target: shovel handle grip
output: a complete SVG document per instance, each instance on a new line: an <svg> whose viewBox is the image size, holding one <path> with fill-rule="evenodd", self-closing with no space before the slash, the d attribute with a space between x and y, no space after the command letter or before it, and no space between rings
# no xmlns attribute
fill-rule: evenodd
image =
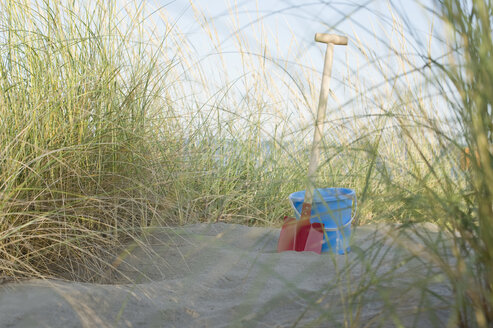
<svg viewBox="0 0 493 328"><path fill-rule="evenodd" d="M336 45L347 45L348 43L348 38L344 36L332 34L320 33L316 33L315 36L315 41L328 44L330 43Z"/></svg>

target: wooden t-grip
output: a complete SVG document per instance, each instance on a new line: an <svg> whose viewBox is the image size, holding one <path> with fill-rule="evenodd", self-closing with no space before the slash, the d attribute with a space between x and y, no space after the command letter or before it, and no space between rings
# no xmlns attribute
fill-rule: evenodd
<svg viewBox="0 0 493 328"><path fill-rule="evenodd" d="M329 44L330 43L336 45L347 45L348 43L348 39L347 37L333 34L317 33L315 35L315 41Z"/></svg>

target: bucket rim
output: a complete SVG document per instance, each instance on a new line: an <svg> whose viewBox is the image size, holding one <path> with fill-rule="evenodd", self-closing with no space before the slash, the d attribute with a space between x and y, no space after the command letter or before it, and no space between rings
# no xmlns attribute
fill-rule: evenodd
<svg viewBox="0 0 493 328"><path fill-rule="evenodd" d="M332 192L337 191L342 193L337 195L322 197L322 200L318 200L314 197L311 203L321 203L335 201L341 201L341 199L353 199L355 196L355 190L349 188L333 187L327 188L318 188L314 190L314 196L317 192L321 193L324 191L328 191ZM303 202L306 190L303 190L294 192L289 195L289 199L299 202Z"/></svg>

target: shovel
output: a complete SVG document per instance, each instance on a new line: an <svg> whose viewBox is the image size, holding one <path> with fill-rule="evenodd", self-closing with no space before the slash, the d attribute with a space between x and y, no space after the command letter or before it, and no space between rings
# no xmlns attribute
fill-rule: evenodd
<svg viewBox="0 0 493 328"><path fill-rule="evenodd" d="M308 183L303 204L302 205L301 215L299 220L285 217L278 242L278 252L294 250L295 251L312 251L320 254L322 246L324 233L322 223L310 223L311 211L311 205L313 198L314 186L319 160L323 124L325 119L325 115L329 90L329 85L333 59L333 45L348 45L348 38L344 36L317 33L315 36L315 41L328 44L325 56L321 88L317 114L315 122L315 128L307 177Z"/></svg>

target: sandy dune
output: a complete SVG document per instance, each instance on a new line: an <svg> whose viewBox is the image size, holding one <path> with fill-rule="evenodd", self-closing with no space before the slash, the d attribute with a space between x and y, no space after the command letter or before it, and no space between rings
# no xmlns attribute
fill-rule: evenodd
<svg viewBox="0 0 493 328"><path fill-rule="evenodd" d="M151 247L134 249L120 266L121 274L111 279L113 284L89 284L48 280L34 280L17 284L6 284L0 287L0 327L289 327L295 325L313 327L336 327L350 322L356 326L395 326L400 322L409 327L444 326L449 321L451 294L449 286L425 255L413 259L408 250L419 252L425 249L412 240L385 238L386 233L376 226L360 227L354 233L352 252L347 256L318 255L313 253L275 252L279 230L218 223L213 225L200 224L179 228L160 229L148 235L147 242ZM423 227L424 233L431 239L442 238L439 234ZM428 278L435 272L433 279Z"/></svg>

